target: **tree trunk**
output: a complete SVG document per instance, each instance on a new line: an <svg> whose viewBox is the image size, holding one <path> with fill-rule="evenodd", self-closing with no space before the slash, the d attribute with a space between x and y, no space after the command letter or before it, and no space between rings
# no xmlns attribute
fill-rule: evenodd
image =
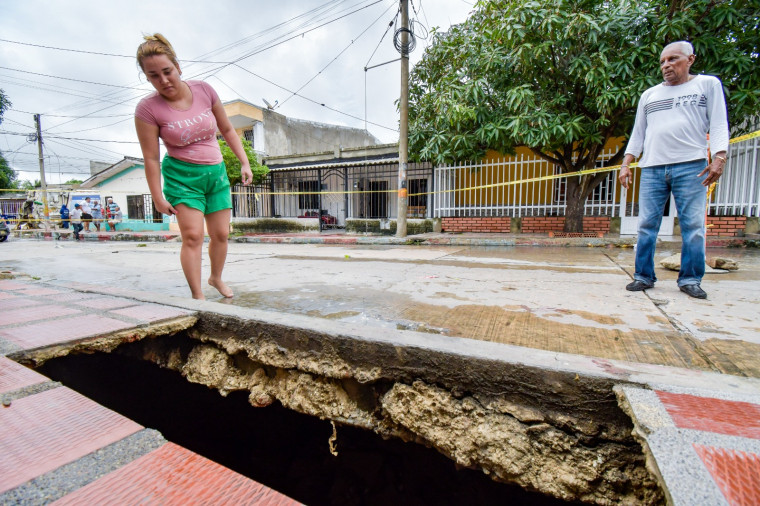
<svg viewBox="0 0 760 506"><path fill-rule="evenodd" d="M583 233L583 222L585 198L579 184L580 182L578 177L567 177L566 205L566 212L565 217L564 232L569 233Z"/></svg>

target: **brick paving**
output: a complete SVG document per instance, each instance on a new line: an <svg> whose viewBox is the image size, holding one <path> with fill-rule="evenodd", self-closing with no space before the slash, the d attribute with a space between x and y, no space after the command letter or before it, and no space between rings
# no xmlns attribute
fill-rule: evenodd
<svg viewBox="0 0 760 506"><path fill-rule="evenodd" d="M0 504L256 504L289 505L297 502L265 486L164 439L158 434L16 362L12 358L49 347L84 342L113 334L193 315L194 311L119 297L89 293L31 282L0 280L0 453Z"/></svg>
<svg viewBox="0 0 760 506"><path fill-rule="evenodd" d="M627 386L619 388L618 394L623 396L634 419L635 431L653 460L670 504L679 505L708 504L760 505L760 398L718 398L719 393L649 390Z"/></svg>

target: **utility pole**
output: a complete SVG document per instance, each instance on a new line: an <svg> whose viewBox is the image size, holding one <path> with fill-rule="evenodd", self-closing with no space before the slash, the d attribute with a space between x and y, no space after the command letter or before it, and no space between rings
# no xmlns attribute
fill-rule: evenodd
<svg viewBox="0 0 760 506"><path fill-rule="evenodd" d="M38 150L40 173L40 179L42 191L42 195L45 223L45 227L47 228L49 224L49 211L47 189L44 167L43 146L41 133L40 114L35 114L34 117L36 128L36 137L38 145Z"/></svg>
<svg viewBox="0 0 760 506"><path fill-rule="evenodd" d="M400 31L401 53L401 79L400 102L400 123L399 156L398 197L397 237L407 237L407 229L408 192L407 185L408 151L408 117L409 83L409 23L408 0L401 0L401 27Z"/></svg>

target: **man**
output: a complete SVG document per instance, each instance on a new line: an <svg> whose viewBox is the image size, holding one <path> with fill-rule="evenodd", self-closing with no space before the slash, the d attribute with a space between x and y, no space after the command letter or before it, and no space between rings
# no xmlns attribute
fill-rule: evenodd
<svg viewBox="0 0 760 506"><path fill-rule="evenodd" d="M115 206L110 214L110 219L109 217L108 224L112 231L116 231L116 225L122 221L123 216L121 211L119 207Z"/></svg>
<svg viewBox="0 0 760 506"><path fill-rule="evenodd" d="M639 163L641 170L639 206L639 222L634 281L625 287L630 291L642 291L653 287L655 283L654 258L657 237L665 206L672 192L676 204L682 236L681 264L678 280L679 289L692 297L703 299L707 296L700 286L705 268L705 215L707 187L716 182L722 174L729 142L729 134L725 101L721 81L713 76L689 74L689 70L696 58L691 43L680 41L667 45L660 55L660 66L664 82L645 91L640 100L633 129L619 175L622 186L628 188L631 181L630 163L644 151ZM709 132L713 161L707 161L707 136Z"/></svg>
<svg viewBox="0 0 760 506"><path fill-rule="evenodd" d="M92 211L90 200L90 197L86 197L84 201L82 202L81 206L82 214L82 218L84 225L84 229L86 232L90 232L90 224L93 218L91 213Z"/></svg>
<svg viewBox="0 0 760 506"><path fill-rule="evenodd" d="M81 221L82 213L81 207L79 203L74 204L74 210L70 214L70 219L75 239L76 241L80 240L80 235L79 235L83 228Z"/></svg>

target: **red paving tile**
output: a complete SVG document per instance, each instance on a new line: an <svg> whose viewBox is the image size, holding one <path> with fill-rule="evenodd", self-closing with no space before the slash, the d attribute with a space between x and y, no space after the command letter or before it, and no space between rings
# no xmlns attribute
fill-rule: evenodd
<svg viewBox="0 0 760 506"><path fill-rule="evenodd" d="M12 295L8 298L3 298L0 292L0 300L3 300L0 304L0 308L4 311L26 307L36 306L42 304L41 302L34 299L19 297ZM4 319L0 323L0 324L4 324Z"/></svg>
<svg viewBox="0 0 760 506"><path fill-rule="evenodd" d="M32 285L25 283L21 283L16 281L6 280L0 280L0 290L4 291L15 290L21 290L29 288Z"/></svg>
<svg viewBox="0 0 760 506"><path fill-rule="evenodd" d="M76 292L64 292L57 294L46 297L46 299L50 301L61 302L75 302L89 299L102 296L99 294L94 293Z"/></svg>
<svg viewBox="0 0 760 506"><path fill-rule="evenodd" d="M737 402L711 398L657 391L658 396L670 415L677 427L749 438L760 439L760 405L744 402Z"/></svg>
<svg viewBox="0 0 760 506"><path fill-rule="evenodd" d="M0 325L8 325L24 323L41 320L45 320L51 318L81 314L80 310L58 305L43 305L33 307L21 308L10 310L3 310L0 321Z"/></svg>
<svg viewBox="0 0 760 506"><path fill-rule="evenodd" d="M693 446L718 485L730 505L755 506L760 505L760 456L755 454L695 444Z"/></svg>
<svg viewBox="0 0 760 506"><path fill-rule="evenodd" d="M189 315L193 312L173 307L150 304L140 304L140 305L112 311L110 313L150 322Z"/></svg>
<svg viewBox="0 0 760 506"><path fill-rule="evenodd" d="M0 357L0 394L8 392L48 381L48 378L5 357Z"/></svg>
<svg viewBox="0 0 760 506"><path fill-rule="evenodd" d="M75 460L142 429L140 425L67 388L60 387L13 401L10 407L0 409L0 493L16 487L27 481Z"/></svg>
<svg viewBox="0 0 760 506"><path fill-rule="evenodd" d="M93 309L109 310L110 309L121 308L138 304L135 300L99 295L97 297L79 301L76 301L77 304Z"/></svg>
<svg viewBox="0 0 760 506"><path fill-rule="evenodd" d="M16 293L27 296L39 296L54 295L62 293L61 291L56 289L44 287L39 287L29 286L26 289L18 290L14 293Z"/></svg>
<svg viewBox="0 0 760 506"><path fill-rule="evenodd" d="M53 503L55 505L110 504L225 505L294 505L299 503L271 489L173 443L167 443L158 449L68 495Z"/></svg>
<svg viewBox="0 0 760 506"><path fill-rule="evenodd" d="M95 315L85 315L80 317L70 318L63 318L52 321L31 324L13 328L0 329L0 337L12 342L25 349L32 349L44 346L67 342L87 337L105 334L134 327L134 324Z"/></svg>

